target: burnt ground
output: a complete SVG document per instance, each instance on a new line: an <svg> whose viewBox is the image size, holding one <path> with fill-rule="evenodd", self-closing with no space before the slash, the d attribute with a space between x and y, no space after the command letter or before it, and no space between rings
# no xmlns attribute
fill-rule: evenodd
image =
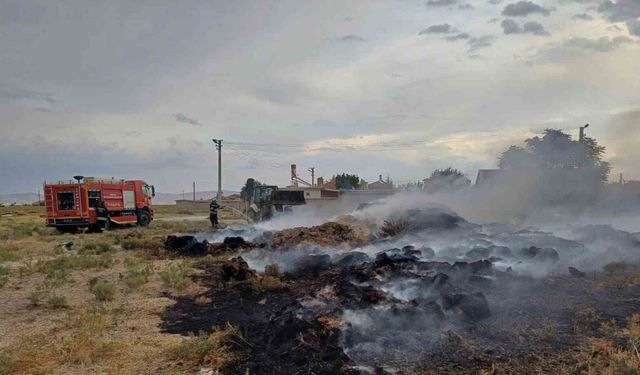
<svg viewBox="0 0 640 375"><path fill-rule="evenodd" d="M569 374L586 373L578 355L586 337L602 337L601 323L613 321L624 324L630 315L640 312L640 284L601 274L590 274L585 277L560 276L534 279L488 269L459 274L460 267L442 262L421 262L413 259L394 262L371 262L361 265L310 270L278 276L287 286L263 287L255 281L261 277L251 274L238 277L221 272L221 264L206 264L196 281L209 289L201 297L176 297L176 304L163 313L163 330L170 333L209 332L228 323L239 327L247 341L239 350L243 359L222 373L237 374L292 374L414 373L418 374L521 373ZM371 286L379 279L403 278L410 274L429 291L438 290L435 296L402 301ZM358 329L344 319L345 311L358 311L375 323L373 327ZM444 269L451 279L445 282L433 276ZM481 300L469 299L480 293L486 298L487 312ZM463 301L454 301L453 295L464 295ZM199 303L204 295L211 303Z"/></svg>

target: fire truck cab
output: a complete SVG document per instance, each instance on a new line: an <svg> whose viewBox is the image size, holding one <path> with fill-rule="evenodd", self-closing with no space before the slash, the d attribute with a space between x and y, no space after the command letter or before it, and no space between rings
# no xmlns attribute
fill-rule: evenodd
<svg viewBox="0 0 640 375"><path fill-rule="evenodd" d="M141 180L101 179L90 177L74 176L76 181L60 181L56 183L45 183L43 188L47 215L47 226L54 227L61 231L72 231L82 228L101 230L110 228L112 224L130 224L148 226L153 219L153 211L151 200L155 195L155 188Z"/></svg>

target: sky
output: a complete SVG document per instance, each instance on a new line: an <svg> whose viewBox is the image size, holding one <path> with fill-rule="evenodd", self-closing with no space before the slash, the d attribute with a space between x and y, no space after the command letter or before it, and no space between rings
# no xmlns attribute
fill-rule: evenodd
<svg viewBox="0 0 640 375"><path fill-rule="evenodd" d="M315 167L317 176L331 177L334 173L355 173L369 182L389 175L397 184L422 179L435 169L454 166L474 179L479 168L495 168L501 151L549 128L559 128L577 137L578 127L589 122L588 134L607 147L607 159L613 164L613 181L622 172L627 180L640 178L640 0L512 0L241 1L172 1L0 0L0 193L37 192L43 182L70 178L74 175L144 179L163 192L189 191L194 180L199 190L214 190L217 185L217 157L212 138L223 139L223 188L238 191L248 177L285 186L290 178L289 165L296 163L302 178L309 180L308 167Z"/></svg>

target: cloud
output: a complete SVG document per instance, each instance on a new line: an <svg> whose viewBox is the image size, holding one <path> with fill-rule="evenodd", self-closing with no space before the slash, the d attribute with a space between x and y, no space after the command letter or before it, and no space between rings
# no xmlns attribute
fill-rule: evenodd
<svg viewBox="0 0 640 375"><path fill-rule="evenodd" d="M565 42L565 46L578 48L596 51L601 52L609 52L614 50L624 44L633 43L633 39L632 41L629 37L619 36L614 38L604 37L597 39L590 39L579 37L574 37Z"/></svg>
<svg viewBox="0 0 640 375"><path fill-rule="evenodd" d="M501 26L505 35L521 33L523 31L522 30L519 24L515 21L511 19L504 19L501 24Z"/></svg>
<svg viewBox="0 0 640 375"><path fill-rule="evenodd" d="M537 22L533 21L528 21L530 22L526 22L523 26L523 29L524 33L530 33L535 35L544 36L549 36L550 34L544 29L543 25Z"/></svg>
<svg viewBox="0 0 640 375"><path fill-rule="evenodd" d="M340 42L349 43L362 43L367 41L363 38L357 35L351 34L349 34L336 38L336 41Z"/></svg>
<svg viewBox="0 0 640 375"><path fill-rule="evenodd" d="M419 32L419 35L430 34L449 34L453 32L455 32L455 28L453 28L450 24L447 23L443 24L432 25L423 30Z"/></svg>
<svg viewBox="0 0 640 375"><path fill-rule="evenodd" d="M479 49L486 48L492 46L496 38L494 36L490 35L480 36L482 37L473 38L469 39L468 43L470 47L469 48L469 52L473 52Z"/></svg>
<svg viewBox="0 0 640 375"><path fill-rule="evenodd" d="M637 20L628 20L626 24L630 35L640 36L640 19L635 19Z"/></svg>
<svg viewBox="0 0 640 375"><path fill-rule="evenodd" d="M640 1L636 0L617 0L615 3L610 0L606 0L598 9L598 11L606 15L609 21L614 22L622 22L635 19L640 18Z"/></svg>
<svg viewBox="0 0 640 375"><path fill-rule="evenodd" d="M458 0L429 0L424 4L427 6L448 6L453 5L458 2L456 1Z"/></svg>
<svg viewBox="0 0 640 375"><path fill-rule="evenodd" d="M530 1L518 1L520 2L510 4L506 6L503 10L502 15L510 17L524 17L528 16L532 14L540 14L546 16L550 15L551 10L543 7Z"/></svg>
<svg viewBox="0 0 640 375"><path fill-rule="evenodd" d="M200 122L195 119L189 117L182 113L177 113L173 115L176 122L184 123L196 126L203 126Z"/></svg>
<svg viewBox="0 0 640 375"><path fill-rule="evenodd" d="M577 14L572 17L573 19L578 20L593 20L593 16L590 15L586 13L581 13L583 14Z"/></svg>
<svg viewBox="0 0 640 375"><path fill-rule="evenodd" d="M447 36L445 39L449 41L453 41L470 39L470 35L467 33L458 33L458 34L451 36Z"/></svg>
<svg viewBox="0 0 640 375"><path fill-rule="evenodd" d="M501 24L504 34L530 34L542 36L549 36L549 33L544 29L543 25L537 22L532 21L524 23L522 27L515 21L511 19L505 19Z"/></svg>
<svg viewBox="0 0 640 375"><path fill-rule="evenodd" d="M14 87L14 88L4 86L0 86L0 99L15 100L31 100L45 103L50 105L58 103L57 102L53 94L45 92L41 92L37 91Z"/></svg>

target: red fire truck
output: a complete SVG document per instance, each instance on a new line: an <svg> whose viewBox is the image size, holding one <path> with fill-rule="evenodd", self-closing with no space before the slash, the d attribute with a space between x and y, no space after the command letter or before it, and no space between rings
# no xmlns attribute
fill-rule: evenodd
<svg viewBox="0 0 640 375"><path fill-rule="evenodd" d="M60 181L56 183L44 183L44 193L47 216L47 226L54 227L61 231L74 231L80 228L84 228L100 230L110 228L112 224L135 224L143 226L149 225L153 218L153 210L150 199L155 196L155 188L141 180L100 179L91 177L74 176L75 181Z"/></svg>

